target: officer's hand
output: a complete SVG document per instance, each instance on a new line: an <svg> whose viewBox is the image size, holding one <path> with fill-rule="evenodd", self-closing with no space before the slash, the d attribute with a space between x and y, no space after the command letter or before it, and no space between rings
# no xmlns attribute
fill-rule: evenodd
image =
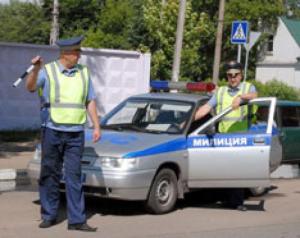
<svg viewBox="0 0 300 238"><path fill-rule="evenodd" d="M42 66L43 62L43 61L42 57L38 55L34 57L31 61L31 63L36 67L34 68L39 70Z"/></svg>
<svg viewBox="0 0 300 238"><path fill-rule="evenodd" d="M94 128L93 135L93 142L96 143L101 137L101 132L100 128Z"/></svg>
<svg viewBox="0 0 300 238"><path fill-rule="evenodd" d="M242 100L240 96L238 96L233 99L232 106L233 110L235 110L239 107L241 102L242 102Z"/></svg>

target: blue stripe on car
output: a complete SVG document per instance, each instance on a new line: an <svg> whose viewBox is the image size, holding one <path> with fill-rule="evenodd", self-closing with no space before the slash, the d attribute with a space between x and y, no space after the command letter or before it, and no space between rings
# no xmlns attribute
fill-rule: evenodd
<svg viewBox="0 0 300 238"><path fill-rule="evenodd" d="M251 146L266 145L270 145L271 141L271 135L265 134L216 134L213 136L205 135L190 137L187 142L188 148L198 148L203 147L201 148L216 147L246 147Z"/></svg>
<svg viewBox="0 0 300 238"><path fill-rule="evenodd" d="M268 134L260 133L262 134L237 133L239 134L216 134L211 136L207 135L202 135L190 137L187 140L185 137L176 139L153 146L152 147L137 151L133 151L125 154L121 157L126 158L141 157L170 152L185 150L188 148L206 148L235 147L240 147L259 146L270 145L271 143L272 136ZM106 141L106 142L118 145L127 145L131 144L134 148L134 142L141 139L137 137L132 135L123 135L112 133L104 133L99 143ZM86 140L92 140L92 133L88 132L86 135Z"/></svg>
<svg viewBox="0 0 300 238"><path fill-rule="evenodd" d="M186 149L186 138L181 138L173 140L151 147L144 150L132 152L126 154L121 157L125 158L129 158L146 156L163 153L170 152L172 152Z"/></svg>

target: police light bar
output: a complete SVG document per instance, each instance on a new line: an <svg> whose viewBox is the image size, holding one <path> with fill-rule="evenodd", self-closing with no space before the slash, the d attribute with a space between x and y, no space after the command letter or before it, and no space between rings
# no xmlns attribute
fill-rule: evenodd
<svg viewBox="0 0 300 238"><path fill-rule="evenodd" d="M150 82L150 86L152 89L159 90L169 90L173 89L178 90L185 90L203 92L210 92L214 90L215 88L215 84L211 83L197 82L177 82L165 81L155 80L151 80Z"/></svg>

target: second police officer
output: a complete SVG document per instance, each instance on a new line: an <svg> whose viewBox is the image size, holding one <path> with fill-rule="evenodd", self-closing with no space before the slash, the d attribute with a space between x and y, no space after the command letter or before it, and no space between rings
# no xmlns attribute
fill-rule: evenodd
<svg viewBox="0 0 300 238"><path fill-rule="evenodd" d="M223 120L219 122L218 128L218 132L223 133L234 132L239 131L243 131L247 130L248 124L248 118L247 116L248 112L246 107L238 107L244 102L256 98L257 94L255 86L247 82L242 82L243 75L242 74L242 64L238 62L234 61L229 61L225 66L226 72L226 76L228 81L227 85L219 88L217 90L210 100L205 104L198 109L195 115L195 120L199 120L209 113L213 108L215 109L217 114L231 105L234 110L223 118ZM242 211L246 211L247 209L244 205L244 189L230 189L229 199L229 203L230 207L235 208Z"/></svg>

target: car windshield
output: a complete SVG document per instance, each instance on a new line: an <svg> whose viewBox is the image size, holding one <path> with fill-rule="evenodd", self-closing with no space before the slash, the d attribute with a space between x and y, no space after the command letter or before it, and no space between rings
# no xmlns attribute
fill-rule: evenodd
<svg viewBox="0 0 300 238"><path fill-rule="evenodd" d="M128 100L124 103L119 106L106 116L102 121L102 127L107 129L120 130L132 130L137 132L156 133L163 133L178 134L183 132L190 118L191 112L192 112L193 104L188 102L154 100L146 99L142 99L138 100Z"/></svg>

